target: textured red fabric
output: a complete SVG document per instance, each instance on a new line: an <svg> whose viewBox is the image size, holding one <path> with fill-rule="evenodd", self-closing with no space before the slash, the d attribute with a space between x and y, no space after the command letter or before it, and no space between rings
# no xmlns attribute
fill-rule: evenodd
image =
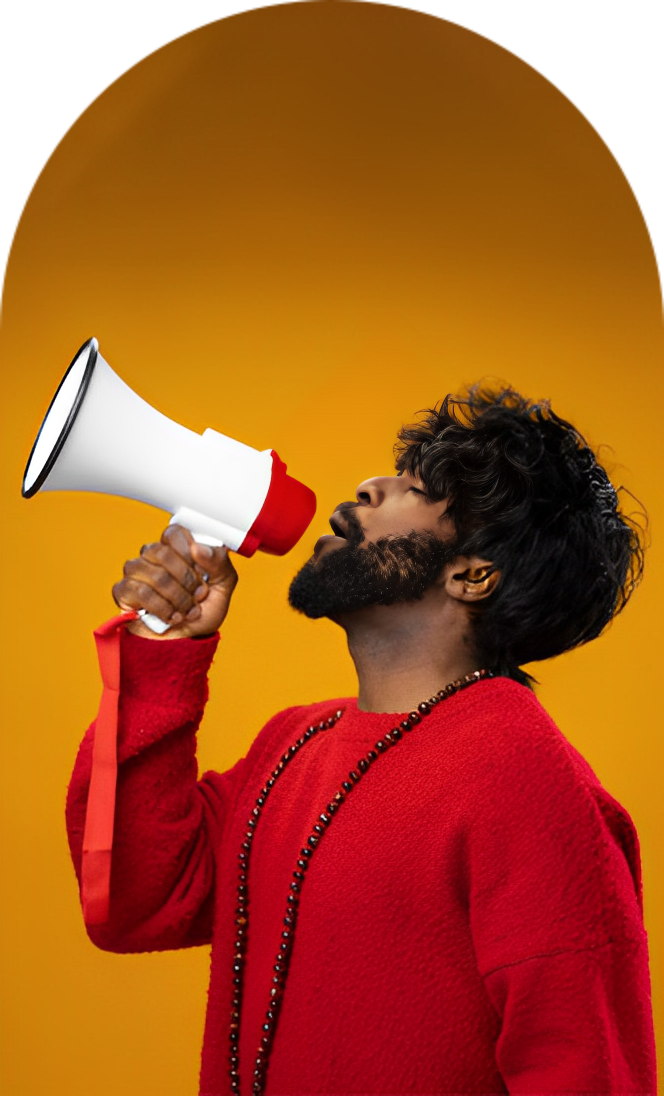
<svg viewBox="0 0 664 1096"><path fill-rule="evenodd" d="M396 746L378 759L340 808L314 854L303 888L293 953L267 1079L268 1096L450 1094L655 1093L655 1060L646 933L643 926L638 841L630 816L607 792L528 689L502 677L478 683L444 702ZM97 947L131 953L212 943L210 985L201 1069L200 1096L229 1093L227 1056L238 852L258 792L287 747L313 723L345 707L337 726L311 739L290 762L268 796L254 839L249 874L250 918L240 1048L243 1096L249 1096L292 870L312 824L358 759L397 721L394 715L360 712L352 698L281 711L260 731L246 757L225 773L197 775L195 734L207 696L206 675L218 638L156 642L127 634L122 637L117 803L109 921L87 929ZM67 819L72 860L79 874L93 731L91 727L81 745L68 792Z"/></svg>

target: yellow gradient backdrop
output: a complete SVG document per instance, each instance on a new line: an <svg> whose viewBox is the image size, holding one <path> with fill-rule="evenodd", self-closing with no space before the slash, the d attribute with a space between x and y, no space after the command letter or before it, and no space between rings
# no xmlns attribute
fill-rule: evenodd
<svg viewBox="0 0 664 1096"><path fill-rule="evenodd" d="M4 1094L10 1096L186 1096L196 1091L208 964L208 950L124 957L97 952L86 938L64 832L64 796L78 742L96 710L99 692L92 628L115 612L109 589L144 542L157 538L168 517L139 503L90 495L41 494L29 502L20 498L21 475L36 429L65 368L82 340L94 334L108 363L144 398L191 429L216 428L260 449L273 447L318 494L319 510L311 530L288 557L238 560L241 580L212 675L212 697L200 737L200 768L224 769L246 750L265 719L281 707L354 692L355 680L341 633L329 622L309 622L287 609L286 590L338 500L352 498L358 481L392 471L392 446L398 426L464 382L500 376L533 397L545 397L602 449L612 475L642 500L657 530L662 356L661 300L654 258L640 211L620 169L592 128L560 93L527 65L481 37L431 16L373 4L302 3L244 13L193 32L144 60L107 90L73 126L44 169L25 208L8 266L0 340L6 396L1 472L5 489L3 801L6 837L2 905L7 1007ZM661 625L661 567L654 545L644 586L606 635L586 648L535 668L541 701L635 820L641 839L653 972L662 959L663 892L654 864L661 797L661 673L654 649Z"/></svg>

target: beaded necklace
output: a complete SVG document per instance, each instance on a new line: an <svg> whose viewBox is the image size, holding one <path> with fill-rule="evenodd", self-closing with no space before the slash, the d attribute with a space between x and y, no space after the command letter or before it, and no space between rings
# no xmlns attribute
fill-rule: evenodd
<svg viewBox="0 0 664 1096"><path fill-rule="evenodd" d="M440 702L462 689L482 679L495 676L492 671L481 669L451 683L422 703L394 728L383 735L349 773L349 779L344 781L315 821L297 860L287 898L280 945L275 958L274 971L262 1036L255 1061L253 1091L258 1096L264 1092L268 1064L284 990L293 943L301 890L310 860L332 818L348 795L379 756L395 745ZM343 714L343 708L326 720L311 726L283 755L262 788L249 818L238 858L239 868L235 924L237 937L234 947L230 1034L230 1087L234 1094L240 1093L239 1054L240 1012L242 1003L243 975L247 945L248 915L248 873L251 845L262 809L271 789L292 758L305 743L318 734L333 727Z"/></svg>

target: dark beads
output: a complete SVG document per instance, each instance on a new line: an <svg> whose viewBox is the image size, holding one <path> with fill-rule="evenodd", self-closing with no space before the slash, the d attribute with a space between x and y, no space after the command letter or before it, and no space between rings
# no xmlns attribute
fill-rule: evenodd
<svg viewBox="0 0 664 1096"><path fill-rule="evenodd" d="M289 889L279 948L274 965L273 983L269 996L269 1007L262 1028L264 1033L255 1059L252 1091L260 1096L264 1093L268 1060L283 995L292 946L300 892L311 857L332 817L348 794L379 756L401 740L404 732L410 731L442 700L470 684L492 674L481 669L452 683L427 701L423 701L396 727L387 732L357 764L357 770L351 770L318 819L300 852ZM243 950L246 944L243 938L247 930L247 876L248 858L254 831L268 792L289 761L307 740L319 732L332 727L344 712L338 710L335 715L309 728L284 754L260 793L247 825L248 829L238 857L241 869L238 875L238 906L236 910L237 939L235 945L232 983L234 987L229 1035L230 1045L230 1090L236 1094L240 1093L238 1042L242 993L242 972L245 962Z"/></svg>

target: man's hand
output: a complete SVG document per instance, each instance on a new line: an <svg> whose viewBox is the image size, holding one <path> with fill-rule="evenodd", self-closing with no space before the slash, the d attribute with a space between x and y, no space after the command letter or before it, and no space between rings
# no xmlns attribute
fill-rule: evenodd
<svg viewBox="0 0 664 1096"><path fill-rule="evenodd" d="M225 547L213 549L196 543L191 533L180 525L173 524L164 529L160 542L142 546L140 557L126 561L123 571L125 577L114 585L112 592L117 605L124 610L145 609L172 626L162 635L158 635L140 621L131 622L127 627L133 633L152 639L173 639L213 634L225 619L238 576Z"/></svg>

